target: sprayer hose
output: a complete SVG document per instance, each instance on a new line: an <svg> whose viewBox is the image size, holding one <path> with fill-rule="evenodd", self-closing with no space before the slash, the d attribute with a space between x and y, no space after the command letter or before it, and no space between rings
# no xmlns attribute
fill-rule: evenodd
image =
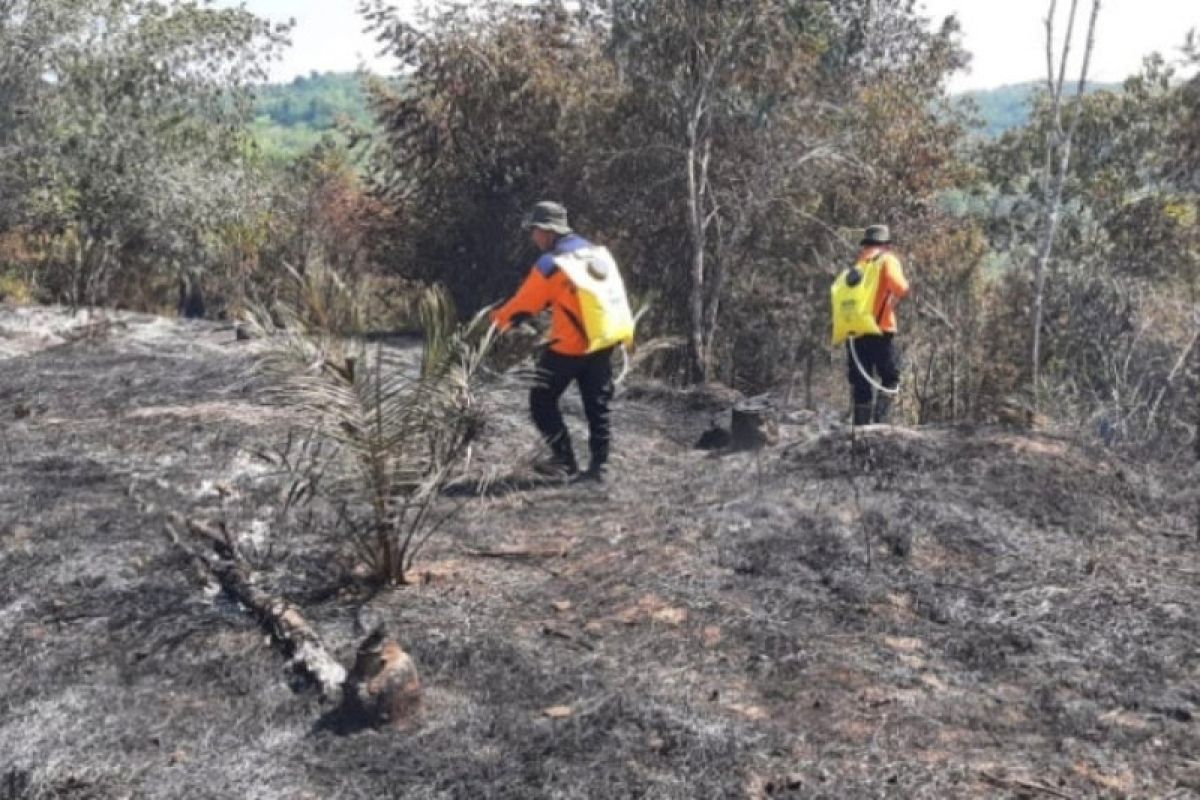
<svg viewBox="0 0 1200 800"><path fill-rule="evenodd" d="M900 387L898 383L894 389L890 389L875 381L862 364L856 350L854 342L856 337L850 337L848 340L849 348L852 358L861 376L872 386L877 390L889 396L897 396L900 392Z"/></svg>

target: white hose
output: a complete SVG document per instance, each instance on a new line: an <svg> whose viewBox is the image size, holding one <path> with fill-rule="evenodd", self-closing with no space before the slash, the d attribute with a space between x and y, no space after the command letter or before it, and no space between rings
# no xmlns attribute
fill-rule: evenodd
<svg viewBox="0 0 1200 800"><path fill-rule="evenodd" d="M631 369L631 359L628 347L624 342L620 346L623 364L619 375L614 382L615 387L621 386L627 377ZM650 308L649 304L645 304L633 315L633 323L635 328L640 320Z"/></svg>
<svg viewBox="0 0 1200 800"><path fill-rule="evenodd" d="M875 381L862 364L854 346L855 336L848 339L850 353L854 362L862 377L872 386L877 390L889 396L897 396L900 392L900 388L899 384L893 389L888 388Z"/></svg>
<svg viewBox="0 0 1200 800"><path fill-rule="evenodd" d="M623 343L620 348L623 364L619 375L614 382L614 386L621 386L630 372L631 364L630 356L626 346Z"/></svg>

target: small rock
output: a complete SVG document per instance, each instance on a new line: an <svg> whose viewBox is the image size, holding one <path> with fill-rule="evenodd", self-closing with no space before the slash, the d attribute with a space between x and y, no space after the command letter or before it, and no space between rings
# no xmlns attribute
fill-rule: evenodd
<svg viewBox="0 0 1200 800"><path fill-rule="evenodd" d="M15 544L22 544L29 540L32 536L32 529L27 526L18 524L7 531L5 536L0 536L0 538L10 538Z"/></svg>
<svg viewBox="0 0 1200 800"><path fill-rule="evenodd" d="M625 625L631 626L636 624L643 610L636 606L632 606L621 610L615 616L616 620Z"/></svg>
<svg viewBox="0 0 1200 800"><path fill-rule="evenodd" d="M682 625L688 618L688 613L687 609L670 607L659 610L653 614L653 620L675 627Z"/></svg>
<svg viewBox="0 0 1200 800"><path fill-rule="evenodd" d="M729 709L746 719L757 722L768 720L770 718L770 714L768 710L761 706L750 704L735 704L729 704Z"/></svg>

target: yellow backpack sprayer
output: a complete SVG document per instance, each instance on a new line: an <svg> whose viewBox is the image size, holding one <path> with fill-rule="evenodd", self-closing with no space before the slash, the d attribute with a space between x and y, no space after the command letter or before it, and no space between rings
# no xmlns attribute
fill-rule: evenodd
<svg viewBox="0 0 1200 800"><path fill-rule="evenodd" d="M614 382L617 386L623 383L631 368L630 354L638 320L645 308L636 315L632 313L624 283L614 259L606 247L590 246L552 257L555 265L567 276L573 286L580 305L580 318L570 315L572 320L587 340L587 354L620 345L623 363L621 371Z"/></svg>
<svg viewBox="0 0 1200 800"><path fill-rule="evenodd" d="M629 346L633 343L636 321L631 310L623 280L611 254L605 247L593 246L556 256L553 261L566 275L576 288L581 310L583 330L587 339L589 353L620 345L623 359L623 368L614 383L621 385L629 370Z"/></svg>

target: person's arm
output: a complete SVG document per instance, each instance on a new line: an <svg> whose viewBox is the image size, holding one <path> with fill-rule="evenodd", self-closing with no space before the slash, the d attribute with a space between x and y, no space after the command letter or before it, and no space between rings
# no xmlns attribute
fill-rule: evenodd
<svg viewBox="0 0 1200 800"><path fill-rule="evenodd" d="M492 321L502 330L507 330L522 317L535 315L541 312L549 305L551 297L550 284L547 277L539 267L535 266L516 293L509 301L492 313Z"/></svg>
<svg viewBox="0 0 1200 800"><path fill-rule="evenodd" d="M901 299L909 293L910 287L899 260L893 256L887 255L884 260L882 280L884 290L895 300Z"/></svg>
<svg viewBox="0 0 1200 800"><path fill-rule="evenodd" d="M883 326L897 303L909 292L909 285L898 259L888 253L882 257L881 271L875 304L875 319Z"/></svg>

